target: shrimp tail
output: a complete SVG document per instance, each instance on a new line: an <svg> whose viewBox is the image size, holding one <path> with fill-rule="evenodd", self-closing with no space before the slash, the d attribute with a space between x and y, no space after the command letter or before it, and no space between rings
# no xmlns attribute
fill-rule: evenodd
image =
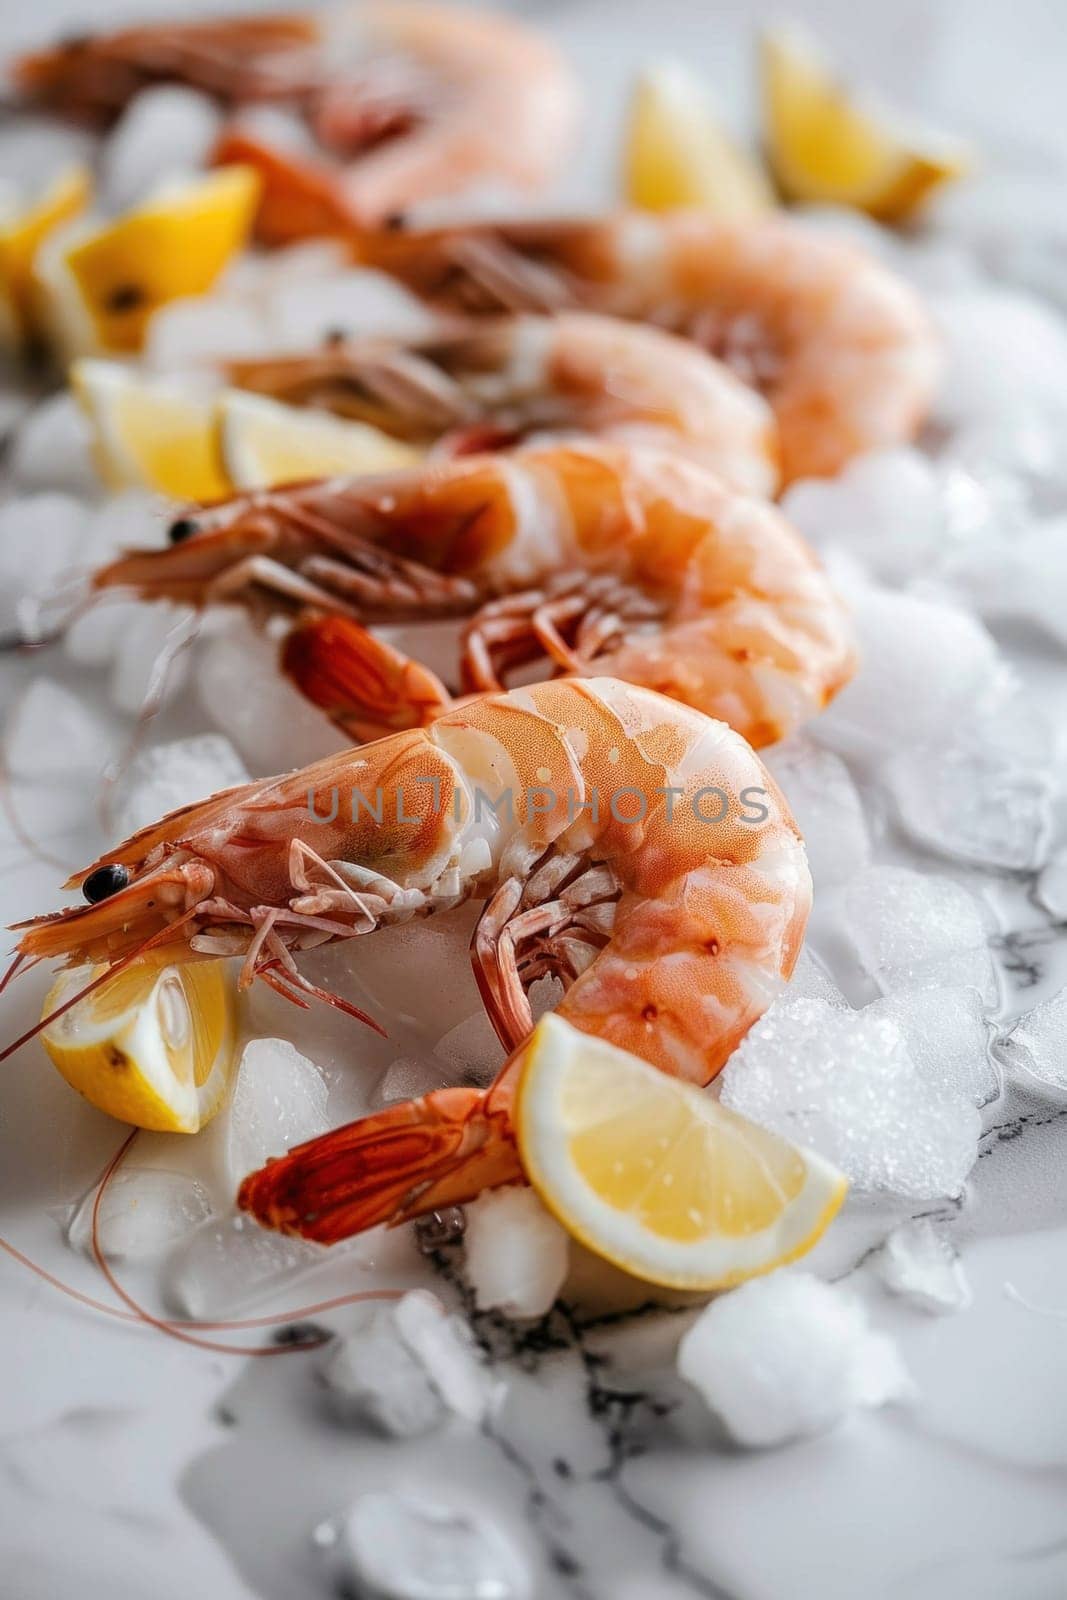
<svg viewBox="0 0 1067 1600"><path fill-rule="evenodd" d="M303 618L288 634L282 652L282 668L305 697L323 710L349 737L362 742L388 733L424 727L452 706L452 696L434 673L351 619L335 614Z"/></svg>
<svg viewBox="0 0 1067 1600"><path fill-rule="evenodd" d="M485 1189L524 1180L508 1116L491 1102L492 1091L450 1087L365 1117L299 1146L243 1179L237 1204L265 1226L327 1245L381 1224L394 1225L439 1208L471 1201Z"/></svg>

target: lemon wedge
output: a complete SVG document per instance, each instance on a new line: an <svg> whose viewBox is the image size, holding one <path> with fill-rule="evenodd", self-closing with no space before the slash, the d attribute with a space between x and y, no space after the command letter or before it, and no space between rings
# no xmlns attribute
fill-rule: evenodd
<svg viewBox="0 0 1067 1600"><path fill-rule="evenodd" d="M41 1035L45 1050L63 1077L94 1106L121 1121L157 1131L196 1133L218 1110L225 1099L234 1063L236 1032L235 987L226 962L205 960L180 967L133 966L90 994L51 1024ZM45 999L43 1016L52 1012L88 981L85 968L63 973Z"/></svg>
<svg viewBox="0 0 1067 1600"><path fill-rule="evenodd" d="M516 1115L519 1150L526 1174L546 1205L571 1234L596 1253L643 1280L672 1288L708 1290L728 1286L794 1259L813 1246L840 1207L848 1186L842 1174L814 1153L798 1148L724 1107L708 1093L657 1071L645 1062L550 1015L542 1019L532 1037L519 1088Z"/></svg>
<svg viewBox="0 0 1067 1600"><path fill-rule="evenodd" d="M637 82L630 107L624 155L624 182L627 201L646 210L659 211L682 207L698 207L726 216L753 215L774 204L772 189L757 162L724 130L703 83L682 64L666 63L642 73Z"/></svg>
<svg viewBox="0 0 1067 1600"><path fill-rule="evenodd" d="M16 350L39 333L34 302L33 267L40 248L50 234L85 210L92 194L92 180L88 169L78 166L59 174L35 203L26 206L13 202L4 208L6 213L0 220L0 337L7 348Z"/></svg>
<svg viewBox="0 0 1067 1600"><path fill-rule="evenodd" d="M767 32L762 41L762 96L765 144L771 167L783 196L792 201L849 205L884 221L900 221L912 214L935 188L967 171L971 155L961 143L908 127L892 113L860 97L839 83L816 45L801 31L791 26Z"/></svg>
<svg viewBox="0 0 1067 1600"><path fill-rule="evenodd" d="M139 485L181 500L208 501L225 498L233 489L222 465L219 447L216 394L195 393L164 381L146 381L121 363L85 358L71 366L70 385L93 428L93 456L104 483L113 488Z"/></svg>
<svg viewBox="0 0 1067 1600"><path fill-rule="evenodd" d="M35 276L49 326L61 349L71 354L99 352L129 353L140 349L152 314L161 306L177 298L201 294L208 290L247 240L258 202L260 182L252 168L236 166L166 185L141 206L107 222L72 226L53 236L38 257Z"/></svg>
<svg viewBox="0 0 1067 1600"><path fill-rule="evenodd" d="M332 475L383 472L415 463L420 457L416 451L370 425L355 421L344 421L322 412L303 410L241 391L227 391L218 403L221 454L225 469L237 490L250 490Z"/></svg>

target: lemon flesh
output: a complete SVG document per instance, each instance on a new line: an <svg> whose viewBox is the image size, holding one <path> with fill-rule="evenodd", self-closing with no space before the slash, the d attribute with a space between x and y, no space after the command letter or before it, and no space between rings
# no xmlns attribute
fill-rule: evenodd
<svg viewBox="0 0 1067 1600"><path fill-rule="evenodd" d="M250 490L334 475L384 472L416 463L420 458L418 452L366 423L341 420L323 412L305 411L241 391L228 391L219 402L220 449L225 469L236 489Z"/></svg>
<svg viewBox="0 0 1067 1600"><path fill-rule="evenodd" d="M128 353L140 350L152 315L173 299L206 293L247 240L259 200L259 178L251 168L236 166L165 186L152 200L108 223L64 230L39 257L36 278L55 338L70 353L104 352Z"/></svg>
<svg viewBox="0 0 1067 1600"><path fill-rule="evenodd" d="M236 1037L236 991L226 962L205 960L180 967L133 966L91 993L48 1026L41 1035L46 1052L63 1077L94 1106L121 1121L156 1131L195 1133L211 1118L225 1100L233 1068ZM42 1015L50 1015L103 969L77 969L62 974L46 997Z"/></svg>
<svg viewBox="0 0 1067 1600"><path fill-rule="evenodd" d="M764 130L768 160L783 196L792 201L849 205L885 221L902 221L912 214L936 187L962 174L971 162L963 144L909 130L891 113L863 101L838 82L826 61L804 33L792 28L772 31L762 40L761 69Z"/></svg>
<svg viewBox="0 0 1067 1600"><path fill-rule="evenodd" d="M557 1017L547 1016L539 1023L528 1048L517 1100L516 1129L524 1170L546 1205L575 1237L596 1253L645 1281L680 1289L712 1289L727 1286L796 1258L816 1242L842 1203L848 1186L842 1174L814 1153L795 1146L724 1107L707 1092L664 1075L628 1053L577 1031Z"/></svg>
<svg viewBox="0 0 1067 1600"><path fill-rule="evenodd" d="M34 303L33 268L39 251L46 238L85 209L92 193L92 179L87 169L79 166L60 174L35 204L24 208L14 207L0 222L0 320L5 345L16 349L40 332Z"/></svg>
<svg viewBox="0 0 1067 1600"><path fill-rule="evenodd" d="M745 216L764 211L774 203L772 190L760 167L728 134L716 116L711 100L700 81L680 64L668 63L644 72L638 80L630 107L624 158L625 197L631 204L654 212L687 207L701 208L725 216Z"/></svg>
<svg viewBox="0 0 1067 1600"><path fill-rule="evenodd" d="M216 395L191 393L173 385L143 380L119 363L86 358L74 364L70 373L71 387L92 425L94 461L103 480L111 489L138 485L181 500L208 501L222 499L232 492L232 485L222 466L219 440Z"/></svg>

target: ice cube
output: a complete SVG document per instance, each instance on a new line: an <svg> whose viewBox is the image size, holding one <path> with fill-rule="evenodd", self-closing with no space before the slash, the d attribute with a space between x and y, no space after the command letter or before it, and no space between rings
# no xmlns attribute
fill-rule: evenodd
<svg viewBox="0 0 1067 1600"><path fill-rule="evenodd" d="M678 1371L699 1393L737 1442L750 1448L775 1446L834 1427L856 1408L871 1408L910 1397L913 1388L891 1339L870 1329L864 1305L847 1291L800 1272L781 1270L750 1281L709 1304L683 1336L678 1351Z"/></svg>
<svg viewBox="0 0 1067 1600"><path fill-rule="evenodd" d="M93 161L95 141L90 133L51 118L25 114L20 111L20 115L5 120L0 136L0 179L11 183L28 200L36 198L43 189L68 168Z"/></svg>
<svg viewBox="0 0 1067 1600"><path fill-rule="evenodd" d="M1059 493L1067 480L1060 442L1063 419L1035 405L1020 403L1003 415L992 414L965 422L945 443L943 460L955 464L982 485L992 501L1017 512L1025 507L1029 496L1035 494L1044 499L1049 492ZM967 555L966 549L951 553L954 558Z"/></svg>
<svg viewBox="0 0 1067 1600"><path fill-rule="evenodd" d="M42 676L34 678L18 697L8 717L4 732L4 748L9 775L29 780L101 773L120 747L120 729L99 710L53 679Z"/></svg>
<svg viewBox="0 0 1067 1600"><path fill-rule="evenodd" d="M805 735L797 735L765 752L766 764L783 791L803 835L813 879L818 890L844 882L868 863L871 852L870 839L860 796L844 762L829 750L823 750Z"/></svg>
<svg viewBox="0 0 1067 1600"><path fill-rule="evenodd" d="M10 461L11 474L16 487L23 492L50 489L61 490L83 499L89 499L100 493L100 480L92 459L90 425L72 394L66 390L38 404L23 420L13 438Z"/></svg>
<svg viewBox="0 0 1067 1600"><path fill-rule="evenodd" d="M211 1215L212 1209L209 1195L203 1186L185 1173L152 1168L137 1169L125 1167L112 1177L103 1193L98 1214L98 1236L104 1256L113 1261L153 1261ZM67 1227L66 1238L71 1247L89 1256L93 1255L92 1222L97 1190L95 1185L74 1210Z"/></svg>
<svg viewBox="0 0 1067 1600"><path fill-rule="evenodd" d="M449 1075L443 1064L434 1058L403 1056L390 1063L375 1089L372 1103L375 1108L406 1101L415 1100L446 1085Z"/></svg>
<svg viewBox="0 0 1067 1600"><path fill-rule="evenodd" d="M124 601L109 597L103 597L73 620L64 636L64 648L72 660L84 665L98 667L111 662L119 649L122 640L133 626L142 609L140 603L134 600Z"/></svg>
<svg viewBox="0 0 1067 1600"><path fill-rule="evenodd" d="M949 573L952 583L970 598L985 616L1030 624L1062 645L1067 645L1067 608L1061 599L1067 591L1067 520L1061 517L1028 524L1012 539L978 549L970 560L956 562Z"/></svg>
<svg viewBox="0 0 1067 1600"><path fill-rule="evenodd" d="M75 499L60 493L42 493L11 499L0 508L0 637L32 640L52 630L42 619L42 609L48 609L76 560L86 525L86 511Z"/></svg>
<svg viewBox="0 0 1067 1600"><path fill-rule="evenodd" d="M444 1401L413 1353L400 1341L391 1308L373 1307L357 1330L331 1345L320 1370L334 1413L344 1422L368 1425L387 1437L408 1438L427 1433L443 1424L448 1412Z"/></svg>
<svg viewBox="0 0 1067 1600"><path fill-rule="evenodd" d="M275 347L261 310L220 292L215 294L175 300L157 310L149 323L144 358L146 365L155 372L171 372L242 357L253 358L269 354Z"/></svg>
<svg viewBox="0 0 1067 1600"><path fill-rule="evenodd" d="M202 800L222 789L248 781L248 773L230 742L220 735L200 735L145 749L134 757L116 782L110 805L111 824L117 837L125 838L177 808Z"/></svg>
<svg viewBox="0 0 1067 1600"><path fill-rule="evenodd" d="M399 1337L417 1359L451 1412L472 1424L481 1424L500 1394L500 1385L489 1373L466 1319L457 1314L450 1314L436 1296L424 1290L415 1290L404 1296L394 1307L395 1326Z"/></svg>
<svg viewBox="0 0 1067 1600"><path fill-rule="evenodd" d="M1067 921L1067 848L1061 848L1053 854L1043 869L1037 881L1035 892L1039 901L1052 916L1060 921Z"/></svg>
<svg viewBox="0 0 1067 1600"><path fill-rule="evenodd" d="M784 495L781 508L790 521L817 549L840 544L861 561L866 569L889 581L900 581L940 559L945 533L944 508L938 474L929 459L913 449L903 447L857 457L838 478L799 480Z"/></svg>
<svg viewBox="0 0 1067 1600"><path fill-rule="evenodd" d="M382 335L403 338L425 338L435 327L432 318L416 299L394 280L371 270L353 270L310 283L295 276L280 284L269 303L267 314L279 348L300 350L317 347L329 335L338 331L350 336Z"/></svg>
<svg viewBox="0 0 1067 1600"><path fill-rule="evenodd" d="M168 1302L179 1316L201 1320L231 1316L238 1309L270 1296L275 1300L292 1280L327 1258L326 1248L299 1238L285 1236L263 1228L247 1217L236 1215L209 1219L194 1230L166 1261L164 1289Z"/></svg>
<svg viewBox="0 0 1067 1600"><path fill-rule="evenodd" d="M885 993L906 989L970 986L978 990L987 1006L996 1005L999 987L989 945L995 926L987 903L952 878L889 865L875 865L853 880L845 890L845 916L863 965Z"/></svg>
<svg viewBox="0 0 1067 1600"><path fill-rule="evenodd" d="M945 346L946 370L935 410L938 420L951 426L983 416L1003 417L1020 408L1038 405L1060 414L1067 412L1067 322L1035 297L993 286L933 298L932 306Z"/></svg>
<svg viewBox="0 0 1067 1600"><path fill-rule="evenodd" d="M190 665L188 651L182 647L197 631L197 617L191 608L173 603L156 601L139 607L117 639L110 678L110 692L114 704L129 715L138 715L148 708L172 702L180 693L189 675Z"/></svg>
<svg viewBox="0 0 1067 1600"><path fill-rule="evenodd" d="M1014 692L997 703L981 708L933 745L901 752L887 763L884 775L901 823L910 836L933 851L948 858L1017 870L1033 870L1048 852L1052 828L1052 810L1059 778L1059 763L1056 758L1057 730L1023 692Z"/></svg>
<svg viewBox="0 0 1067 1600"><path fill-rule="evenodd" d="M401 1436L427 1432L452 1414L478 1426L485 1419L499 1388L483 1364L465 1320L448 1314L437 1297L424 1290L413 1290L393 1304L365 1307L355 1330L331 1348L321 1371L338 1410L344 1415L371 1422L384 1433Z"/></svg>
<svg viewBox="0 0 1067 1600"><path fill-rule="evenodd" d="M1000 1091L999 1074L991 1054L994 1027L987 1018L980 994L969 987L899 990L864 1009L867 1017L888 1017L900 1027L911 1056L925 1083L938 1091L960 1095L980 1107L992 1101Z"/></svg>
<svg viewBox="0 0 1067 1600"><path fill-rule="evenodd" d="M864 1011L844 1011L820 1000L792 999L786 993L752 1029L730 1059L720 1079L722 1103L800 1145L813 1148L843 1170L857 1188L921 1199L958 1194L976 1158L981 1122L972 1102L929 1084L909 1053L901 1027L891 1018Z"/></svg>
<svg viewBox="0 0 1067 1600"><path fill-rule="evenodd" d="M503 1065L504 1053L496 1034L484 1009L480 1009L447 1031L435 1044L434 1053L443 1062L451 1081L470 1084L488 1085Z"/></svg>
<svg viewBox="0 0 1067 1600"><path fill-rule="evenodd" d="M497 1309L516 1319L541 1317L551 1309L567 1276L569 1265L569 1239L565 1230L545 1208L531 1188L509 1187L485 1192L466 1208L466 1272L480 1310Z"/></svg>
<svg viewBox="0 0 1067 1600"><path fill-rule="evenodd" d="M127 208L146 197L162 180L190 174L206 165L221 124L221 116L213 100L191 88L167 84L146 88L135 95L106 141L101 160L102 186L108 208L116 212Z"/></svg>
<svg viewBox="0 0 1067 1600"><path fill-rule="evenodd" d="M327 1112L328 1088L316 1066L283 1039L254 1039L246 1045L239 1065L225 1130L227 1180L234 1192L244 1177L264 1164L268 1158L282 1155L290 1148L329 1130L330 1124Z"/></svg>
<svg viewBox="0 0 1067 1600"><path fill-rule="evenodd" d="M203 707L222 732L231 740L255 777L293 770L347 746L348 741L286 680L279 669L278 642L255 630L247 618L234 619L232 627L206 642L196 659L196 688Z"/></svg>
<svg viewBox="0 0 1067 1600"><path fill-rule="evenodd" d="M114 559L129 548L164 548L168 542L167 530L173 518L173 503L147 490L130 487L107 497L93 514L86 532L83 564L90 568L102 565Z"/></svg>
<svg viewBox="0 0 1067 1600"><path fill-rule="evenodd" d="M1008 1032L1000 1047L1006 1062L1011 1070L1021 1072L1023 1079L1042 1091L1051 1091L1057 1096L1067 1092L1067 987L1021 1017Z"/></svg>
<svg viewBox="0 0 1067 1600"><path fill-rule="evenodd" d="M856 675L812 726L813 737L843 755L874 757L895 755L903 747L928 744L953 735L962 722L973 715L975 705L992 695L1003 680L1003 667L991 636L972 616L940 602L865 585L853 585L847 593L859 641L859 667Z"/></svg>
<svg viewBox="0 0 1067 1600"><path fill-rule="evenodd" d="M469 1509L382 1489L361 1495L345 1517L338 1550L342 1565L341 1588L380 1600L530 1600L533 1590L529 1570L509 1538L492 1522Z"/></svg>
<svg viewBox="0 0 1067 1600"><path fill-rule="evenodd" d="M889 1290L932 1314L944 1314L967 1308L973 1299L958 1253L926 1217L902 1224L893 1230L874 1259L881 1280Z"/></svg>

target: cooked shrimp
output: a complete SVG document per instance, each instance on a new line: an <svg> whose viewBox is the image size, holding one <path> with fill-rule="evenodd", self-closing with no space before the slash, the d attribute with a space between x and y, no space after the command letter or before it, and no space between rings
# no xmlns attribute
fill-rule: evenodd
<svg viewBox="0 0 1067 1600"><path fill-rule="evenodd" d="M422 199L448 194L493 175L534 187L550 176L572 142L577 99L572 73L550 43L511 18L443 7L372 1L307 15L247 16L212 22L166 22L73 38L16 62L14 82L26 97L63 113L107 123L143 86L178 81L200 89L236 111L264 103L293 113L295 121L277 143L268 127L238 117L224 132L218 159L249 161L261 167L266 185L260 229L273 242L377 222Z"/></svg>
<svg viewBox="0 0 1067 1600"><path fill-rule="evenodd" d="M475 898L486 900L472 945L472 959L484 1001L505 1051L519 1051L533 1024L526 990L537 977L552 973L567 986L559 1011L576 1027L639 1054L658 1068L698 1083L708 1082L789 977L803 937L812 893L804 849L785 802L753 751L727 727L646 690L604 678L539 684L452 710L423 730L397 734L286 777L243 786L163 818L72 879L96 903L20 925L22 959L65 957L68 965L244 955L244 981L257 976L292 994L312 987L295 964L300 952ZM449 1089L329 1135L247 1180L240 1200L261 1219L325 1241L477 1194L482 1188L521 1177L508 1114L519 1056L490 1090Z"/></svg>
<svg viewBox="0 0 1067 1600"><path fill-rule="evenodd" d="M777 432L767 404L723 365L685 341L639 324L583 313L565 313L553 318L522 316L478 323L420 341L336 340L309 354L233 362L228 374L236 384L294 404L317 406L364 421L428 448L435 444L445 452L513 446L525 437L579 433L624 443L650 444L700 460L732 487L759 495L773 494L777 484Z"/></svg>
<svg viewBox="0 0 1067 1600"><path fill-rule="evenodd" d="M938 351L931 326L910 286L854 245L826 237L794 219L777 216L731 220L684 212L657 216L634 213L586 221L494 223L420 231L391 231L362 236L355 244L362 261L395 275L427 300L467 312L554 311L569 305L652 322L686 335L713 352L768 398L779 423L784 479L834 474L856 453L905 441L914 435L930 407L938 370Z"/></svg>
<svg viewBox="0 0 1067 1600"><path fill-rule="evenodd" d="M569 814L557 807L544 832L505 834L499 870L471 948L482 991L509 1060L491 1089L449 1088L378 1113L300 1147L244 1180L238 1201L263 1223L327 1243L383 1222L395 1222L473 1198L485 1188L523 1178L512 1126L512 1104L532 1020L524 985L549 972L569 984L557 1009L572 1025L637 1054L663 1071L702 1085L712 1078L791 972L808 913L810 885L804 852L784 803L750 749L724 726L635 688L604 680L547 685L474 705L440 720L428 733L480 774L496 765L509 783L573 792ZM699 819L723 810L711 793L739 798L742 806L713 829ZM760 820L749 824L743 810L760 793ZM576 808L595 795L601 801L597 817ZM645 797L674 791L674 806L658 799L644 810Z"/></svg>
<svg viewBox="0 0 1067 1600"><path fill-rule="evenodd" d="M332 480L242 497L175 524L182 541L167 549L127 555L96 575L97 588L120 586L201 606L229 599L255 609L307 611L284 648L284 665L299 687L355 738L422 723L450 702L441 682L368 632L366 624L464 618L460 682L468 693L498 690L513 671L540 662L554 672L606 674L643 685L720 718L758 746L782 737L821 709L852 673L853 651L846 614L807 547L772 504L739 495L693 462L651 451L593 444L545 447L431 463L383 477Z"/></svg>

